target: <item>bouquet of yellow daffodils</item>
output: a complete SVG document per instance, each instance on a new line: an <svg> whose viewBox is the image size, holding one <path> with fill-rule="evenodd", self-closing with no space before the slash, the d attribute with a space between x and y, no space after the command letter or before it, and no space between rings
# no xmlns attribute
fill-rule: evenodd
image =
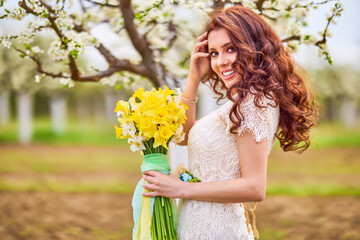
<svg viewBox="0 0 360 240"><path fill-rule="evenodd" d="M142 88L138 89L128 101L119 101L114 112L116 112L120 126L115 126L117 138L127 138L131 151L142 151L144 160L141 167L141 171L155 170L166 174L170 174L170 168L166 154L167 154L168 146L170 141L181 142L184 138L183 125L186 120L185 110L188 108L181 101L182 94L180 90L171 90L165 86L164 89L160 88L157 90L153 88L151 91L146 91ZM176 202L172 199L161 197L150 198L141 196L141 191L149 191L141 187L142 180L140 180L135 190L132 202L133 208L134 225L133 232L133 239L140 240L172 239L176 239L177 215Z"/></svg>

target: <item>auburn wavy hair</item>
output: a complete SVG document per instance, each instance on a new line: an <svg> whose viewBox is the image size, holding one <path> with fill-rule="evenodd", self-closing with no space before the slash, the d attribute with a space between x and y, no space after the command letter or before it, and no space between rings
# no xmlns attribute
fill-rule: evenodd
<svg viewBox="0 0 360 240"><path fill-rule="evenodd" d="M226 90L226 97L234 102L229 116L234 125L230 130L231 133L236 133L236 129L240 126L244 118L240 108L240 104L248 94L253 94L256 107L267 107L260 104L262 96L275 101L275 107L280 106L280 112L279 129L276 135L284 151L295 151L302 152L308 148L310 144L310 128L317 124L318 118L318 114L317 105L313 95L306 84L307 75L300 75L290 54L283 45L281 40L269 24L255 12L243 6L235 6L224 9L217 9L210 13L210 19L205 29L208 33L215 29L223 28L227 30L231 41L235 48L237 53L236 59L232 65L233 70L241 76L241 81L239 81L228 89L223 82L211 68L209 72L203 81L211 86L216 94L220 95L218 101L224 98L223 90ZM235 88L239 98L234 99L231 94Z"/></svg>

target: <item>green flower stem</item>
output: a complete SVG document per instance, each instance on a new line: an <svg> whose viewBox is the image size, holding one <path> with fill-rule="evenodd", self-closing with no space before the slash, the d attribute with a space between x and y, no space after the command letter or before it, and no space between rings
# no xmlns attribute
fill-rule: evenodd
<svg viewBox="0 0 360 240"><path fill-rule="evenodd" d="M146 149L144 150L143 151L144 155L152 154L153 153L161 153L165 155L167 154L168 149L167 149L161 145L155 148L153 147L155 142L154 138L152 138L146 141L143 141L144 144ZM169 144L169 141L168 142Z"/></svg>
<svg viewBox="0 0 360 240"><path fill-rule="evenodd" d="M171 218L169 218L168 205L169 204L165 204L165 212L166 218L165 216L166 222L167 232L169 233L169 237L172 238L171 223ZM167 199L165 199L166 203L168 203ZM169 221L170 219L170 223Z"/></svg>
<svg viewBox="0 0 360 240"><path fill-rule="evenodd" d="M176 234L176 230L174 226L174 220L172 214L172 203L170 199L165 197L160 196L154 198L154 202L151 222L150 233L152 239L171 240L177 240ZM162 146L157 147L153 149L154 139L149 139L148 141L144 141L144 144L147 150L143 150L144 156L152 153L158 153L166 155L167 149Z"/></svg>

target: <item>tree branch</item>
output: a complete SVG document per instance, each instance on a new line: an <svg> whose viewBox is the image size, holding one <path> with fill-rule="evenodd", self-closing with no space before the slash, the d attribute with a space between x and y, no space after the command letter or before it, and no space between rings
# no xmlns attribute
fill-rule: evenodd
<svg viewBox="0 0 360 240"><path fill-rule="evenodd" d="M82 82L97 82L101 80L102 78L110 76L117 72L122 71L127 71L143 76L147 77L148 72L147 68L143 65L142 64L136 65L131 63L127 60L117 60L114 66L107 69L108 70L98 72L94 74L88 75L81 75L77 81Z"/></svg>
<svg viewBox="0 0 360 240"><path fill-rule="evenodd" d="M53 10L51 6L46 3L42 0L39 0L40 2L50 13L55 14L56 14L55 10Z"/></svg>
<svg viewBox="0 0 360 240"><path fill-rule="evenodd" d="M134 22L135 15L131 7L130 0L120 0L120 8L123 15L124 21L124 26L129 35L130 38L135 48L142 56L145 61L146 58L146 60L152 57L152 52L150 48L146 38L138 33L137 28Z"/></svg>
<svg viewBox="0 0 360 240"><path fill-rule="evenodd" d="M102 7L106 7L117 8L120 6L118 5L114 5L107 3L101 3L91 0L85 0L85 1L98 5Z"/></svg>
<svg viewBox="0 0 360 240"><path fill-rule="evenodd" d="M115 56L111 54L111 52L101 43L98 44L100 45L96 47L101 54L106 60L109 64L111 68L114 64L115 66L116 60L117 60ZM87 32L82 25L75 25L74 30L77 32Z"/></svg>
<svg viewBox="0 0 360 240"><path fill-rule="evenodd" d="M261 14L263 11L263 5L265 1L268 1L266 0L259 0L255 2L256 6L256 7L259 11Z"/></svg>
<svg viewBox="0 0 360 240"><path fill-rule="evenodd" d="M168 24L168 28L170 35L169 33L170 37L166 40L168 40L168 45L167 47L168 49L172 47L174 43L177 38L177 28L176 24L173 23L173 21L169 21Z"/></svg>
<svg viewBox="0 0 360 240"><path fill-rule="evenodd" d="M117 72L122 71L128 71L149 78L155 86L160 86L160 82L158 79L156 72L157 67L156 66L152 59L152 52L145 38L140 36L137 31L133 21L128 21L128 26L127 31L131 33L132 38L131 38L134 45L143 57L143 63L136 65L131 63L127 60L119 60L101 43L96 48L109 64L109 68L104 71L100 71L94 74L86 75L82 75L78 69L76 62L73 56L69 53L69 69L71 73L71 77L74 81L85 82L96 82ZM55 16L48 15L47 17L50 21L51 27L56 33L64 45L67 45L65 41L66 37L64 35L55 23L56 17L56 12L47 4L44 1L40 0L40 2L48 11ZM67 77L61 73L57 74L45 71L42 67L40 60L33 56L28 55L23 51L17 48L17 51L28 57L36 63L38 72L50 77L56 78ZM19 6L26 10L27 12L36 16L38 15L33 9L26 4L25 0L19 1ZM86 32L82 25L75 25L74 30L78 32ZM132 13L134 20L134 16L130 4L124 6L123 10ZM85 0L90 2L97 3L89 0ZM116 7L120 7L120 5Z"/></svg>
<svg viewBox="0 0 360 240"><path fill-rule="evenodd" d="M316 46L320 46L320 44L325 44L327 40L326 38L327 36L327 32L329 27L332 20L336 15L336 13L333 13L328 19L327 24L324 31L322 35L322 40L317 41L315 44Z"/></svg>
<svg viewBox="0 0 360 240"><path fill-rule="evenodd" d="M119 0L120 4L120 9L122 13L124 21L124 26L135 49L139 52L142 57L142 62L147 68L149 72L148 72L147 76L153 84L157 87L166 83L158 77L158 68L155 63L153 59L153 54L148 42L145 36L138 33L137 28L134 22L135 15L131 6L131 0Z"/></svg>
<svg viewBox="0 0 360 240"><path fill-rule="evenodd" d="M19 1L18 4L21 8L22 8L27 12L36 16L37 16L37 13L32 10L34 9L32 9L26 4L25 0L21 0L23 1Z"/></svg>
<svg viewBox="0 0 360 240"><path fill-rule="evenodd" d="M297 35L293 35L293 36L288 37L284 39L282 39L282 42L287 42L295 40L299 41L301 38L301 37Z"/></svg>
<svg viewBox="0 0 360 240"><path fill-rule="evenodd" d="M135 65L126 60L117 60L115 64L107 70L98 72L96 74L86 75L79 75L75 80L72 76L73 81L84 82L97 82L101 80L102 78L110 76L115 73L123 70L127 71L132 72L139 75L146 76L147 72L147 69L142 65ZM42 64L40 60L34 56L28 54L24 51L15 47L15 50L27 57L29 58L36 63L37 67L37 71L40 73L53 78L68 78L62 73L55 73L49 72L44 70Z"/></svg>
<svg viewBox="0 0 360 240"><path fill-rule="evenodd" d="M258 15L262 15L264 17L269 18L267 19L274 21L275 22L278 20L276 18L268 16L268 15L262 12Z"/></svg>
<svg viewBox="0 0 360 240"><path fill-rule="evenodd" d="M34 56L32 56L28 54L22 50L15 47L13 48L18 52L19 52L25 56L29 57L32 60L36 63L37 67L37 72L42 73L40 74L45 74L47 76L54 78L65 78L66 76L61 73L54 73L46 71L43 69L42 64L40 60Z"/></svg>
<svg viewBox="0 0 360 240"><path fill-rule="evenodd" d="M42 5L51 13L54 15L53 17L50 13L47 18L49 19L51 26L54 30L60 39L63 45L67 46L66 38L56 24L55 21L57 19L55 10L52 9L50 5L46 4L43 0L39 0ZM80 78L80 73L77 66L76 62L74 58L71 54L68 55L69 61L69 68L71 75L72 79L76 81L77 80Z"/></svg>
<svg viewBox="0 0 360 240"><path fill-rule="evenodd" d="M214 2L212 6L213 9L217 9L220 8L220 9L224 8L224 6L225 4L231 2L228 0L223 1L221 0L214 0Z"/></svg>
<svg viewBox="0 0 360 240"><path fill-rule="evenodd" d="M338 0L325 0L321 2L315 2L313 1L305 5L301 5L298 3L294 5L296 6L292 5L290 5L285 9L288 11L290 11L297 8L304 8L306 9L313 6L323 5L329 3L327 2L340 1Z"/></svg>

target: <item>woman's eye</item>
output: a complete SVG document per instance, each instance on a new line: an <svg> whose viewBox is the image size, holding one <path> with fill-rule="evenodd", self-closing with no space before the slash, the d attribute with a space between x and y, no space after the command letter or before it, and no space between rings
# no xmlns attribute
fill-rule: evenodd
<svg viewBox="0 0 360 240"><path fill-rule="evenodd" d="M234 52L235 51L234 47L229 47L228 50L230 52Z"/></svg>
<svg viewBox="0 0 360 240"><path fill-rule="evenodd" d="M211 52L209 55L212 57L216 56L216 52Z"/></svg>

